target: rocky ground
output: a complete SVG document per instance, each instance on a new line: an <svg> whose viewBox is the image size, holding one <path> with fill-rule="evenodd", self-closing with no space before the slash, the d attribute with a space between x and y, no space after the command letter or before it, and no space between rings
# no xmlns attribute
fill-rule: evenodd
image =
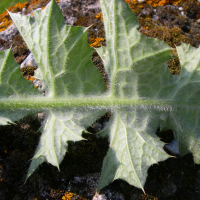
<svg viewBox="0 0 200 200"><path fill-rule="evenodd" d="M46 163L42 164L34 174L25 182L26 173L40 137L40 132L37 131L41 125L42 118L38 116L28 116L12 125L0 126L0 199L3 200L55 200L67 199L78 200L91 200L94 196L100 175L103 159L106 154L109 145L107 140L100 138L95 134L100 126L109 120L109 112L107 115L99 119L97 123L87 129L91 134L85 134L82 136L88 140L68 144L69 148L63 161L60 166L60 172L54 167ZM140 190L121 180L117 180L102 190L99 195L96 195L95 199L128 200L145 200L149 199L174 200L195 200L200 199L200 165L195 165L191 154L181 157L172 158L149 167L147 180L144 188L146 195ZM199 47L200 37L200 6L197 0L179 1L152 1L148 0L139 2L133 0L127 1L132 9L139 18L140 25L139 30L141 33L149 37L156 37L167 42L170 46L174 47L182 42L189 43L195 47ZM97 47L106 44L101 15L100 5L98 0L59 0L58 3L63 13L66 24L86 26L92 25L88 32L88 43L93 47ZM5 14L0 16L0 22L3 20L4 24L0 23L0 49L4 50L11 47L17 63L20 65L30 52L14 25L12 25L8 16ZM22 6L19 5L11 9L12 12L20 12L27 15L31 15L31 9L36 9L44 7L50 0L32 0ZM94 63L99 69L106 83L108 81L102 63L96 52L94 52L92 59ZM170 72L173 74L180 74L180 67L179 60L176 58L168 62ZM173 139L173 133L169 131L160 133L158 129L156 134L166 142L171 142ZM22 72L26 78L30 78L34 73L33 68ZM176 55L175 49L172 53Z"/></svg>

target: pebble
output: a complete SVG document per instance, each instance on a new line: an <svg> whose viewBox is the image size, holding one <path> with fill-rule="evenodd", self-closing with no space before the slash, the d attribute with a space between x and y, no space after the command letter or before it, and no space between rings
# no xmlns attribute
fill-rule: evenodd
<svg viewBox="0 0 200 200"><path fill-rule="evenodd" d="M9 26L6 30L0 32L0 39L11 42L13 39L19 32L15 24L13 22L13 24Z"/></svg>
<svg viewBox="0 0 200 200"><path fill-rule="evenodd" d="M32 80L34 81L32 82L35 87L41 92L44 93L45 96L45 91L43 87L43 85L41 81L42 80L34 79L36 80Z"/></svg>
<svg viewBox="0 0 200 200"><path fill-rule="evenodd" d="M182 16L185 16L185 14L183 10L181 13Z"/></svg>
<svg viewBox="0 0 200 200"><path fill-rule="evenodd" d="M106 196L104 194L100 194L96 193L92 200L107 200Z"/></svg>
<svg viewBox="0 0 200 200"><path fill-rule="evenodd" d="M200 19L199 20L198 18L197 23L200 23Z"/></svg>
<svg viewBox="0 0 200 200"><path fill-rule="evenodd" d="M25 60L21 63L20 68L21 69L33 68L36 69L38 68L38 66L37 62L36 62L34 57L32 53L30 53Z"/></svg>
<svg viewBox="0 0 200 200"><path fill-rule="evenodd" d="M97 122L93 124L92 127L95 131L96 133L102 130L102 125L99 123Z"/></svg>
<svg viewBox="0 0 200 200"><path fill-rule="evenodd" d="M77 20L77 18L75 17L70 16L65 19L65 23L68 25L74 25Z"/></svg>
<svg viewBox="0 0 200 200"><path fill-rule="evenodd" d="M37 113L37 114L33 116L33 120L38 119L42 124L43 119L44 121L45 116L45 112L41 112L43 113Z"/></svg>
<svg viewBox="0 0 200 200"><path fill-rule="evenodd" d="M170 143L165 145L165 148L170 151L173 155L178 155L179 153L179 149L177 141L175 139L173 141L172 139L172 143L171 141Z"/></svg>
<svg viewBox="0 0 200 200"><path fill-rule="evenodd" d="M25 15L26 10L25 6L22 10L21 14L24 15Z"/></svg>
<svg viewBox="0 0 200 200"><path fill-rule="evenodd" d="M38 67L38 65L32 53L30 53L25 60L21 63L20 68L22 71L28 69L33 68L31 69L36 70ZM43 85L41 81L37 79L34 79L32 83L33 83L33 84L39 91L44 92L43 87Z"/></svg>
<svg viewBox="0 0 200 200"><path fill-rule="evenodd" d="M152 17L153 20L158 21L159 17L158 15L153 14Z"/></svg>

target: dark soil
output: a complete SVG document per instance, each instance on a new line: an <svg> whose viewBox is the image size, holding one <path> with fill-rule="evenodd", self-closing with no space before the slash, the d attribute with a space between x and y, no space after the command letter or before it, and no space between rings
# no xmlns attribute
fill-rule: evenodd
<svg viewBox="0 0 200 200"><path fill-rule="evenodd" d="M40 137L39 129L41 125L41 121L35 116L28 116L18 122L5 126L0 126L0 200L59 200L63 199L82 200L91 200L95 194L101 170L103 159L108 149L109 145L108 141L97 136L95 128L89 127L88 130L91 134L84 134L83 136L86 140L74 143L69 141L69 147L65 157L60 166L60 170L47 163L42 164L25 183L26 174ZM144 188L146 193L145 195L140 189L136 188L121 180L117 180L112 183L99 192L105 194L107 199L116 200L124 199L127 200L145 200L149 199L170 200L196 200L200 199L200 165L195 165L191 153L181 157L177 156L149 167L147 180ZM200 16L199 6L196 1L183 1L178 7L182 6L186 16L181 15L181 12L176 5L168 5L155 8L149 5L145 5L142 9L136 9L136 13L139 17L140 24L139 31L149 37L156 37L166 42L171 46L180 45L181 40L198 48L200 40L200 26L198 20ZM89 9L85 12L86 8L97 2L96 0L73 0L70 6L70 10L64 3L61 7L67 24L69 17L73 17L74 25L93 26L89 29L88 38L89 45L93 38L101 37L105 38L102 21L95 17L100 11L98 8L94 9ZM25 58L30 53L19 34L10 41L5 41L0 39L0 45L6 48L12 45L12 50L16 60L20 64ZM107 75L104 70L102 62L95 51L92 58L94 63L99 69L106 83L108 83ZM180 68L179 61L177 59L169 62L170 72L173 74L180 74ZM164 141L169 142L173 140L173 134L171 131L159 133L159 129L156 134ZM102 123L109 120L109 114L99 119L98 123ZM101 45L105 45L105 40Z"/></svg>

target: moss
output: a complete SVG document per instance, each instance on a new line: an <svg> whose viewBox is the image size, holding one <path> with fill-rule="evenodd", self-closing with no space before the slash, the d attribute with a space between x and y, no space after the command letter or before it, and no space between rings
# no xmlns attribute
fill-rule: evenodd
<svg viewBox="0 0 200 200"><path fill-rule="evenodd" d="M174 27L170 29L166 27L163 26L157 22L152 19L139 18L140 26L140 32L144 35L148 37L158 38L159 39L164 41L169 45L174 48L177 46L178 46L182 43L181 42L193 44L191 43L193 42L190 38L186 37L185 33L178 27ZM180 73L180 69L181 69L179 60L177 57L167 62L171 74L176 75L174 74L179 75ZM172 54L176 56L177 56L176 50L175 49L170 53Z"/></svg>
<svg viewBox="0 0 200 200"><path fill-rule="evenodd" d="M189 43L192 45L192 40L188 37L186 35L179 27L174 27L170 29L170 28L164 26L158 22L152 19L144 18L139 18L140 28L140 32L144 35L148 37L157 38L164 41L169 45L174 48L176 47L174 46L178 46L182 43L180 42Z"/></svg>
<svg viewBox="0 0 200 200"><path fill-rule="evenodd" d="M175 57L175 58L168 61L167 64L169 68L171 74L175 75L179 75L180 73L181 67L180 62L178 58L178 57ZM176 55L174 56L178 56L177 55L176 49L173 49L171 52L171 54Z"/></svg>
<svg viewBox="0 0 200 200"><path fill-rule="evenodd" d="M14 37L12 41L12 47L11 49L13 54L15 58L15 61L19 64L21 64L24 59L29 55L30 51L27 46L25 42L21 36L22 35L18 35Z"/></svg>
<svg viewBox="0 0 200 200"><path fill-rule="evenodd" d="M75 21L75 26L79 26L88 27L88 23L90 19L88 17L84 16L83 16L79 18L78 18L76 22Z"/></svg>

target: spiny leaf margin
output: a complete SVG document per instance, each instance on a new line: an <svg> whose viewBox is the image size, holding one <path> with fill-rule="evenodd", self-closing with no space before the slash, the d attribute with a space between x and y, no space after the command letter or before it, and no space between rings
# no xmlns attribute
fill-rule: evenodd
<svg viewBox="0 0 200 200"><path fill-rule="evenodd" d="M104 161L103 170L99 185L98 190L104 187L115 179L121 178L134 185L144 190L143 186L145 182L147 169L152 164L169 157L161 148L164 144L155 137L155 132L157 127L170 128L175 132L175 136L179 143L179 148L183 149L182 154L193 151L196 159L195 162L199 163L199 136L198 128L199 114L199 104L197 100L199 93L198 73L199 63L195 63L192 67L188 64L194 60L189 60L183 64L183 72L179 77L170 75L165 62L170 59L170 48L163 42L154 39L146 38L137 32L137 20L134 15L123 0L115 0L108 2L101 0L101 4L103 12L106 30L107 47L103 47L97 50L102 58L106 69L110 77L110 89L106 96L98 96L97 101L95 96L89 98L87 106L91 105L95 107L94 102L99 106L103 106L110 107L112 111L112 116L110 133L105 135L110 135L110 149ZM130 141L138 136L143 138L145 146L149 146L159 152L158 155L153 154L149 156L149 161L142 168L142 164L146 159L132 146L136 142L130 143ZM125 142L125 148L131 152L127 162L122 156L125 151L115 146L115 144L119 144L115 138L131 138ZM187 132L181 132L187 126L191 127L188 142L183 135ZM181 44L179 55L182 49L184 53L184 61L188 54L191 55L185 46ZM55 77L43 71L43 78L45 75L47 86L49 81ZM74 109L78 105L84 105L85 98L78 98L81 103L74 102ZM140 155L138 159L141 163L134 166L134 154ZM124 30L131 29L126 32L127 40L123 34L118 34L120 30L118 25ZM194 122L190 123L188 113L191 115L195 114ZM46 106L48 112L53 112L53 108ZM136 43L131 43L131 49L129 43L133 40L136 35ZM132 46L137 46L138 52L132 50ZM185 97L184 95L189 88L191 92ZM128 49L123 49L123 44L128 45ZM191 49L195 56L198 51ZM43 157L39 157L42 159L37 164L44 162ZM180 110L183 110L183 116L180 116ZM68 98L66 101L70 102L73 99ZM187 111L194 106L192 112ZM46 62L41 61L41 67ZM150 49L146 47L146 43L149 45ZM133 29L130 25L129 22L133 24ZM47 88L52 88L50 83ZM142 170L137 170L138 165ZM124 101L128 105L122 105ZM182 121L188 121L187 125ZM128 163L133 166L130 169ZM126 19L128 23L123 23ZM189 72L189 76L186 76L187 72ZM81 124L80 128L85 128ZM147 53L151 49L151 53ZM84 93L82 97L86 97ZM105 174L109 174L108 178Z"/></svg>

